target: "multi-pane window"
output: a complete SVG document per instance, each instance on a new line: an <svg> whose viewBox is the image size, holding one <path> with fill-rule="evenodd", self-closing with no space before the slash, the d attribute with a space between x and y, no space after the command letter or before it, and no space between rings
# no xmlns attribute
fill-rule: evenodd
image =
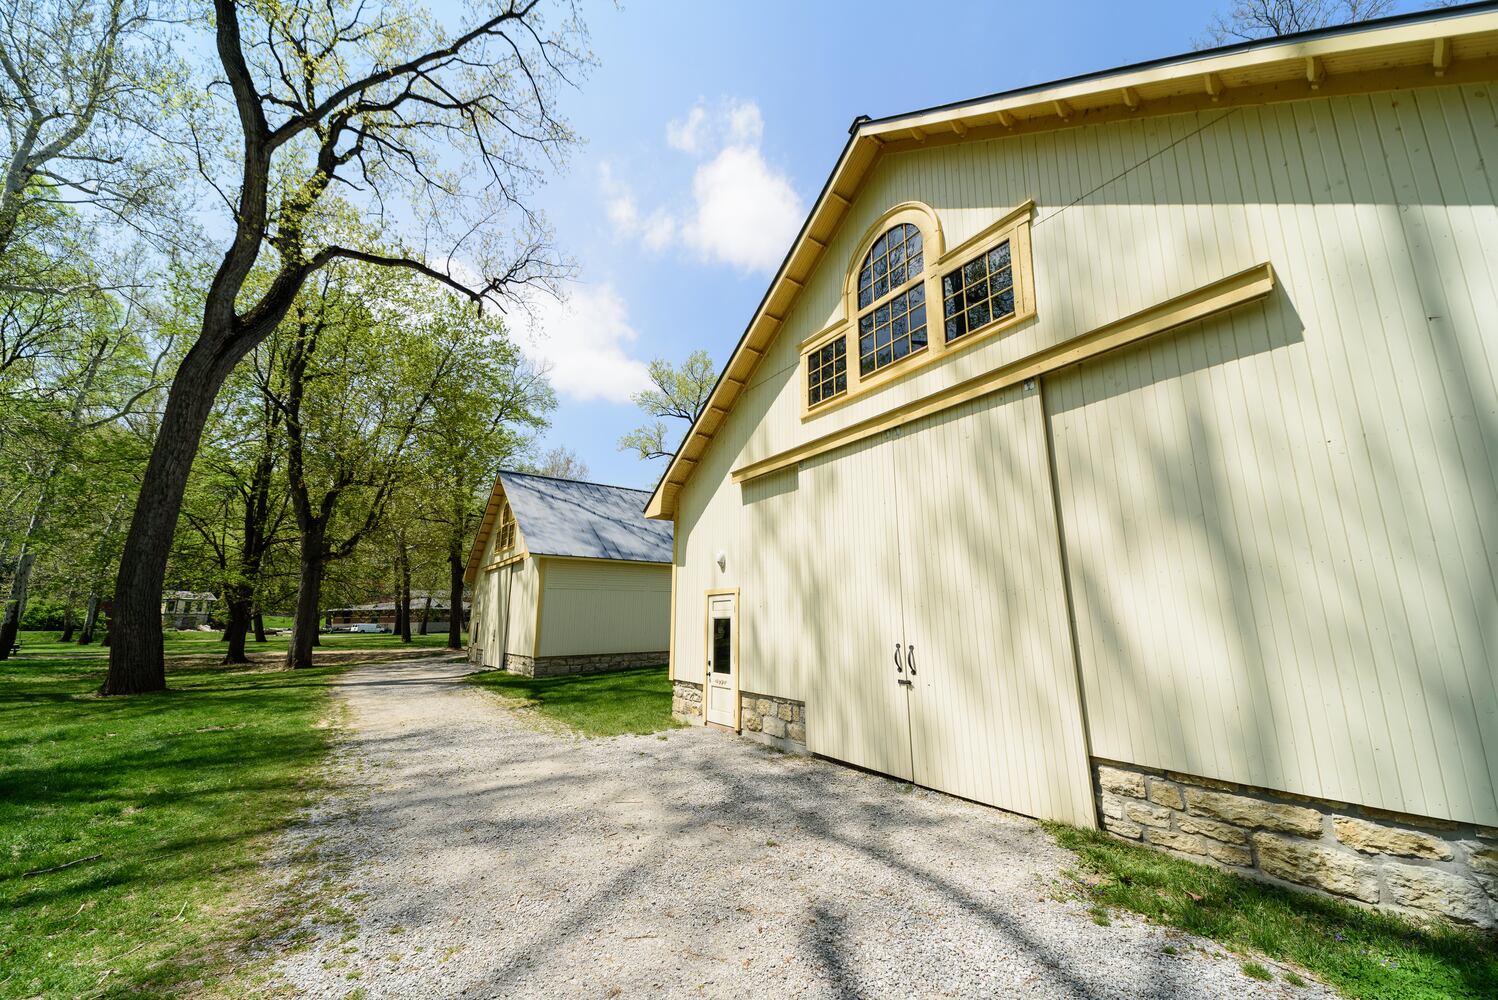
<svg viewBox="0 0 1498 1000"><path fill-rule="evenodd" d="M924 287L920 280L924 267L923 239L918 227L908 223L895 225L876 240L860 268L857 294L860 374L866 376L927 345Z"/></svg>
<svg viewBox="0 0 1498 1000"><path fill-rule="evenodd" d="M923 270L923 244L920 230L912 224L901 224L893 227L877 240L866 257L859 273L858 307L862 309L919 276Z"/></svg>
<svg viewBox="0 0 1498 1000"><path fill-rule="evenodd" d="M860 373L866 376L926 346L927 342L926 309L924 299L924 285L917 284L911 288L872 310L860 316L859 331Z"/></svg>
<svg viewBox="0 0 1498 1000"><path fill-rule="evenodd" d="M945 339L949 343L988 324L1015 314L1015 303L1010 242L1007 240L944 276L941 285L944 303Z"/></svg>
<svg viewBox="0 0 1498 1000"><path fill-rule="evenodd" d="M808 356L808 406L814 406L847 390L846 358L846 337L839 336L833 341L811 352Z"/></svg>
<svg viewBox="0 0 1498 1000"><path fill-rule="evenodd" d="M500 515L500 530L496 550L500 552L506 551L514 546L516 533L516 522L510 505L505 500Z"/></svg>

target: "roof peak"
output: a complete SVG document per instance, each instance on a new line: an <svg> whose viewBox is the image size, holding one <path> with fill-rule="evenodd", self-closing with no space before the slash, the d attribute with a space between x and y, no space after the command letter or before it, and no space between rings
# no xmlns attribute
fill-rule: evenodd
<svg viewBox="0 0 1498 1000"><path fill-rule="evenodd" d="M629 492L650 494L651 490L604 483L590 480L574 479L540 473L511 469L499 469L499 475L522 476L530 478L544 479L557 482L582 485L587 485Z"/></svg>

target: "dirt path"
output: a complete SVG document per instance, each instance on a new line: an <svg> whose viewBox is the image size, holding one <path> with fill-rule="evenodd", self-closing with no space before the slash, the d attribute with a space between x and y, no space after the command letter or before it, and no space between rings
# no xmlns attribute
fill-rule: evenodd
<svg viewBox="0 0 1498 1000"><path fill-rule="evenodd" d="M1094 924L1083 903L1053 899L1071 858L1029 821L821 761L780 755L750 742L695 728L658 736L586 740L548 730L462 682L463 662L423 660L359 667L338 685L349 716L335 768L343 788L297 832L345 872L339 905L353 913L356 927L321 927L313 945L278 957L275 975L294 995L316 997L571 997L660 996L954 997L1321 996L1320 990L1250 981L1233 958L1118 913L1109 927Z"/></svg>

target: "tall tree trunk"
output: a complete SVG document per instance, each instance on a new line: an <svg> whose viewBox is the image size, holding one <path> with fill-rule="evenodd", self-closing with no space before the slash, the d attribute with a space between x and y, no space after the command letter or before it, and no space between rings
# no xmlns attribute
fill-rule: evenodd
<svg viewBox="0 0 1498 1000"><path fill-rule="evenodd" d="M264 620L261 610L257 605L254 610L253 615L254 638L257 643L265 643L267 639L265 632Z"/></svg>
<svg viewBox="0 0 1498 1000"><path fill-rule="evenodd" d="M232 355L206 332L183 360L170 388L152 453L145 470L115 584L108 640L111 650L109 670L101 695L124 695L164 690L166 686L160 603L168 557L188 477L208 417L224 378L254 342L247 342Z"/></svg>
<svg viewBox="0 0 1498 1000"><path fill-rule="evenodd" d="M223 663L228 664L244 664L249 662L245 648L246 636L250 626L252 602L247 588L236 587L226 591L228 615L224 636L228 643Z"/></svg>
<svg viewBox="0 0 1498 1000"><path fill-rule="evenodd" d="M20 619L24 613L30 576L36 555L33 543L40 531L44 515L49 512L54 484L80 426L88 396L107 348L107 341L101 341L90 357L81 383L74 396L66 430L58 445L41 483L38 498L21 543L16 571L12 581L11 592L0 621L0 660L8 659L17 637Z"/></svg>
<svg viewBox="0 0 1498 1000"><path fill-rule="evenodd" d="M400 538L399 567L401 576L399 602L400 634L403 644L412 642L411 619L411 571L409 553L403 534Z"/></svg>
<svg viewBox="0 0 1498 1000"><path fill-rule="evenodd" d="M72 642L75 634L74 595L70 592L65 596L63 627L58 641L64 643Z"/></svg>
<svg viewBox="0 0 1498 1000"><path fill-rule="evenodd" d="M447 648L455 650L463 649L462 636L464 615L462 605L465 566L461 549L461 538L455 538L449 540L449 550L448 557L450 573L449 587L450 607Z"/></svg>
<svg viewBox="0 0 1498 1000"><path fill-rule="evenodd" d="M86 606L85 614L82 627L77 640L79 645L88 645L93 642L96 625L98 617L100 601L98 593L96 589L90 591Z"/></svg>
<svg viewBox="0 0 1498 1000"><path fill-rule="evenodd" d="M425 598L422 617L420 623L418 634L425 636L429 634L430 614L432 601L430 591L428 591Z"/></svg>
<svg viewBox="0 0 1498 1000"><path fill-rule="evenodd" d="M35 558L35 551L23 543L16 571L12 579L9 597L5 605L3 620L0 620L0 661L9 658L17 640L20 620L25 608L30 575ZM34 517L32 524L36 523L38 517Z"/></svg>
<svg viewBox="0 0 1498 1000"><path fill-rule="evenodd" d="M317 643L320 621L320 595L326 556L321 525L303 531L300 544L299 586L296 604L292 638L285 660L285 666L291 669L313 667L313 648Z"/></svg>

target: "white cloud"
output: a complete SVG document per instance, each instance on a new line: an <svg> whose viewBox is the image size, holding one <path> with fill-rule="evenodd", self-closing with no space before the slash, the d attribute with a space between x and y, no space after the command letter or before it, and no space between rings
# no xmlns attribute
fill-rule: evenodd
<svg viewBox="0 0 1498 1000"><path fill-rule="evenodd" d="M616 402L628 402L631 394L649 386L647 366L628 352L639 336L629 321L627 305L610 283L593 285L575 284L568 287L565 300L540 293L527 298L526 309L514 317L520 330L518 340L523 351L537 364L545 366L558 393L580 400L601 399Z"/></svg>
<svg viewBox="0 0 1498 1000"><path fill-rule="evenodd" d="M801 224L802 212L800 201L786 177L775 172L766 162L757 147L729 146L697 170L693 185L696 212L682 225L683 240L704 258L724 262L745 271L769 271L779 264Z"/></svg>
<svg viewBox="0 0 1498 1000"><path fill-rule="evenodd" d="M601 172L600 187L616 236L638 240L647 250L657 253L679 243L704 261L725 263L746 272L769 272L780 262L801 224L805 210L788 177L767 162L762 151L764 121L760 108L752 101L723 101L714 109L699 100L683 119L673 120L666 127L666 145L697 158L690 195L682 195L680 209L659 208L642 215L631 187L617 177L607 164Z"/></svg>
<svg viewBox="0 0 1498 1000"><path fill-rule="evenodd" d="M704 138L703 134L707 119L707 111L700 100L690 111L684 120L673 120L667 123L666 136L668 145L683 152L695 155L700 153Z"/></svg>

